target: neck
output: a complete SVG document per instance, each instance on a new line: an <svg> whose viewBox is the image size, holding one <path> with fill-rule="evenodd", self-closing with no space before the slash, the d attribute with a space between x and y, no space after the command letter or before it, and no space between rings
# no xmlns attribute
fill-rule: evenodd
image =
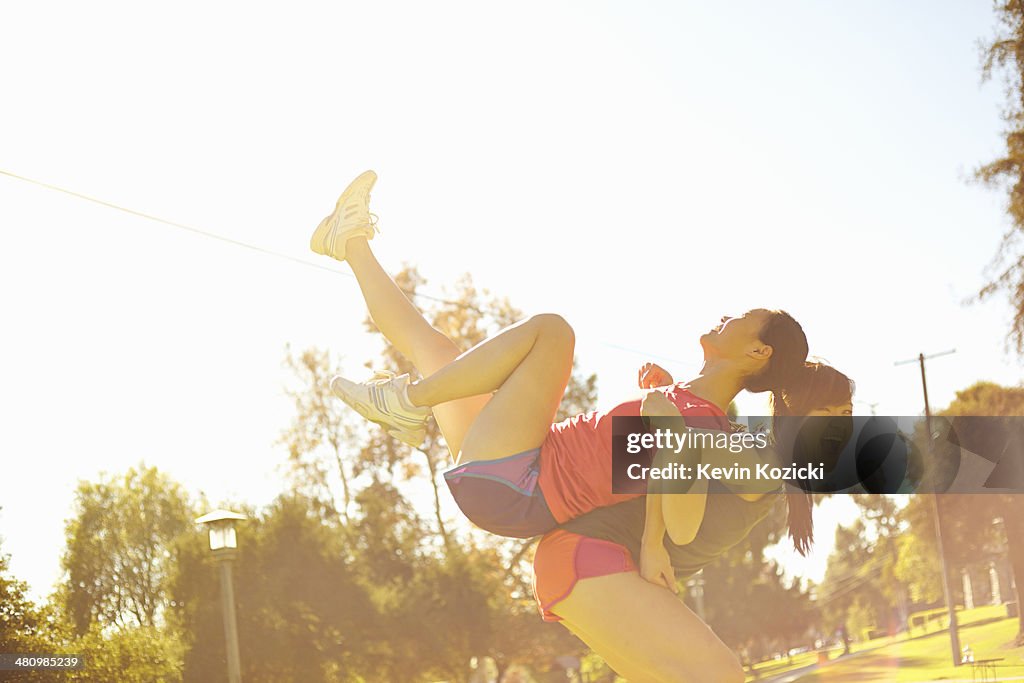
<svg viewBox="0 0 1024 683"><path fill-rule="evenodd" d="M719 362L707 359L699 374L693 379L686 383L687 388L694 394L716 405L722 412L726 412L729 405L742 388L742 380L734 367L728 367Z"/></svg>

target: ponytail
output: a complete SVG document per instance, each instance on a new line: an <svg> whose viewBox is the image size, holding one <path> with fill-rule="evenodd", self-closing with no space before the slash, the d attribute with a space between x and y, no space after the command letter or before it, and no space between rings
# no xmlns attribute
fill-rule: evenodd
<svg viewBox="0 0 1024 683"><path fill-rule="evenodd" d="M797 321L786 311L769 311L770 315L759 335L761 341L772 348L772 354L763 370L747 380L745 388L753 392L771 391L770 401L773 416L776 420L775 431L777 435L783 430L779 419L792 414L789 394L791 390L804 384L810 377L805 368L808 346L805 334ZM787 484L786 498L788 511L787 518L788 532L796 550L803 556L807 555L813 542L813 500L810 494Z"/></svg>
<svg viewBox="0 0 1024 683"><path fill-rule="evenodd" d="M806 362L799 380L788 387L784 403L773 405L773 415L805 415L812 410L826 406L844 404L852 400L856 385L847 375L822 362ZM810 492L789 487L787 494L789 534L797 551L805 556L813 541L813 498Z"/></svg>
<svg viewBox="0 0 1024 683"><path fill-rule="evenodd" d="M797 552L802 556L806 557L813 543L813 499L811 493L790 484L786 484L787 521L788 533ZM772 392L771 403L776 440L776 444L782 446L783 451L791 450L794 436L791 431L797 427L796 420L789 419L795 415L791 408L791 404L781 392Z"/></svg>
<svg viewBox="0 0 1024 683"><path fill-rule="evenodd" d="M806 557L813 543L813 499L811 493L787 485L787 488L796 490L787 490L786 499L788 510L787 518L788 534L792 541L797 552L802 556Z"/></svg>

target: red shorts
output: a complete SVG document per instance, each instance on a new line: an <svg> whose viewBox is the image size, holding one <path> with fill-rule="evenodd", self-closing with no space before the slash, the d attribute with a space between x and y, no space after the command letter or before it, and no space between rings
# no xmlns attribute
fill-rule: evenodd
<svg viewBox="0 0 1024 683"><path fill-rule="evenodd" d="M546 534L537 547L534 559L534 592L543 620L548 621L558 621L562 619L551 611L553 607L570 595L578 580L627 572L636 572L637 568L629 551L623 546L608 541L586 537L559 528Z"/></svg>

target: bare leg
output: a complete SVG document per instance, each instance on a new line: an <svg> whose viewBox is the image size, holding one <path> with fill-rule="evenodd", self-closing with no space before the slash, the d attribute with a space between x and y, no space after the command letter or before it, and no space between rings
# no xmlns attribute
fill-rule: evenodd
<svg viewBox="0 0 1024 683"><path fill-rule="evenodd" d="M644 580L635 571L579 580L570 595L552 609L569 629L578 634L619 672L631 681L653 681L657 683L743 683L745 676L738 659L702 621L673 594Z"/></svg>
<svg viewBox="0 0 1024 683"><path fill-rule="evenodd" d="M431 406L461 398L495 392L489 403L480 411L463 440L458 461L493 460L539 447L547 435L566 387L572 368L574 337L571 327L558 315L537 315L506 329L497 335L480 343L434 374L411 385L407 391L409 400L416 405Z"/></svg>
<svg viewBox="0 0 1024 683"><path fill-rule="evenodd" d="M657 678L644 668L643 664L628 658L615 647L584 631L577 625L563 621L559 622L580 639L594 652L600 655L612 670L631 683L661 683L661 679Z"/></svg>
<svg viewBox="0 0 1024 683"><path fill-rule="evenodd" d="M346 258L356 277L374 323L401 354L411 361L421 375L427 378L458 357L460 350L453 341L433 327L423 316L376 260L365 237L353 237L346 244ZM466 432L490 397L482 394L435 405L432 411L454 459L460 451Z"/></svg>

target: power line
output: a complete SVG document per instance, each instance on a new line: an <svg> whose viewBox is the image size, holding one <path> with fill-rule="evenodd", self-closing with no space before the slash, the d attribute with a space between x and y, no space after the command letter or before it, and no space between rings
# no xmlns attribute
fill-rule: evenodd
<svg viewBox="0 0 1024 683"><path fill-rule="evenodd" d="M355 275L292 255L225 236L214 232L190 225L170 220L65 188L0 169L0 174L27 183L138 217L257 252L291 261L295 263L355 279ZM403 289L407 295L469 310L484 314L483 310L471 305L435 296Z"/></svg>
<svg viewBox="0 0 1024 683"><path fill-rule="evenodd" d="M312 261L289 254L225 236L199 227L174 221L49 183L28 177L6 170L0 169L0 174L17 180L147 220L240 247L266 255L277 257L305 266L347 277L354 280L355 276L351 273L343 271ZM405 295L471 311L486 316L486 312L475 306L418 291L412 291L402 288ZM605 342L604 346L620 351L644 356L648 358L683 364L681 360Z"/></svg>

